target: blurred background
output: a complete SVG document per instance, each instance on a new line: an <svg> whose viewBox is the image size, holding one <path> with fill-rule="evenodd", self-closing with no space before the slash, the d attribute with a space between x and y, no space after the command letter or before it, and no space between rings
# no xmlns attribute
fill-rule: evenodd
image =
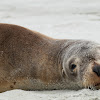
<svg viewBox="0 0 100 100"><path fill-rule="evenodd" d="M100 0L0 0L0 23L8 23L20 25L28 28L42 33L55 38L63 38L82 39L86 39L95 41L100 42L100 38L99 40L100 34Z"/></svg>

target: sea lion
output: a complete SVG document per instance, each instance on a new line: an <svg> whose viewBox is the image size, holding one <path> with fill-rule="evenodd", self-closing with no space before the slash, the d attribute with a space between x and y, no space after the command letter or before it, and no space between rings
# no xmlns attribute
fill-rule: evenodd
<svg viewBox="0 0 100 100"><path fill-rule="evenodd" d="M89 88L93 89L94 88L99 89L100 87L100 45L97 43L90 41L83 40L65 39L55 39L51 38L39 33L20 26L8 24L0 24L0 92L3 92L9 90L15 89L32 90L41 90L62 89L76 89Z"/></svg>

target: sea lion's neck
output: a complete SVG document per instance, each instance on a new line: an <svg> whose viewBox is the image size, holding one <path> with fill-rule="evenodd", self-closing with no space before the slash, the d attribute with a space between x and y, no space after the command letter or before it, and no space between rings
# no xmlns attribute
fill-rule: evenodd
<svg viewBox="0 0 100 100"><path fill-rule="evenodd" d="M75 40L67 39L69 40L66 39L64 40L56 40L56 43L54 45L55 49L53 50L55 50L54 55L54 59L56 59L57 60L56 65L58 68L58 70L61 76L64 80L66 80L66 76L65 73L62 72L63 70L64 58L65 60L66 52L67 54L69 50L67 49L71 49L70 48L75 42Z"/></svg>
<svg viewBox="0 0 100 100"><path fill-rule="evenodd" d="M61 80L62 74L62 63L63 61L62 56L64 49L65 51L66 45L67 40L54 39L46 37L46 36L38 34L36 34L36 36L34 40L35 40L34 43L35 41L34 47L37 43L38 44L38 48L37 50L38 54L38 58L35 59L38 60L40 67L41 65L41 70L43 70L42 72L46 73L44 74L43 75L45 76L42 76L42 74L40 71L41 80L47 82L45 83L49 83L48 81L50 80L54 82L54 81L58 81ZM47 69L48 66L48 71ZM52 75L49 74L51 73ZM55 80L56 79L58 80Z"/></svg>

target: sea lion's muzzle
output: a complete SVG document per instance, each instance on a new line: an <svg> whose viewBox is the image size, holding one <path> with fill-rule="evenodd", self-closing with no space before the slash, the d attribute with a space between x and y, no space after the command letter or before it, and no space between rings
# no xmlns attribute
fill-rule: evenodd
<svg viewBox="0 0 100 100"><path fill-rule="evenodd" d="M93 88L97 89L100 89L100 64L96 63L92 63L94 64L90 64L90 65L85 73L83 80L84 78L83 83L83 85L86 87L84 88L95 89Z"/></svg>

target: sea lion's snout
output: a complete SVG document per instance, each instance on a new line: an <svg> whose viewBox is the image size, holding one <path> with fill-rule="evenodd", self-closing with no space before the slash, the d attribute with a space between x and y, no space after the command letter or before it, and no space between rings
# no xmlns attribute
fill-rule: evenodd
<svg viewBox="0 0 100 100"><path fill-rule="evenodd" d="M86 87L84 88L95 89L93 88L97 89L100 89L100 64L98 63L94 63L96 62L92 63L88 66L86 71L85 72L83 76L84 77L83 80L83 85Z"/></svg>
<svg viewBox="0 0 100 100"><path fill-rule="evenodd" d="M92 70L93 70L94 73L99 77L100 77L100 65L95 65Z"/></svg>

